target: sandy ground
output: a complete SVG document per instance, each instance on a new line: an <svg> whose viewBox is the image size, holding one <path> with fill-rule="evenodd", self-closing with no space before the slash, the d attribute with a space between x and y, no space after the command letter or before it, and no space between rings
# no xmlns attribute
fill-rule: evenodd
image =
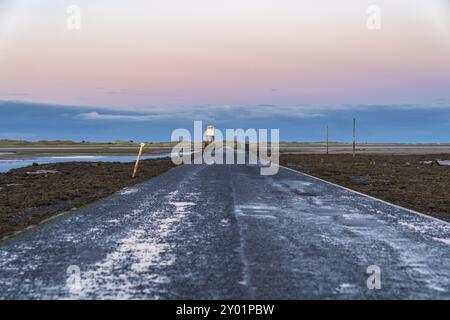
<svg viewBox="0 0 450 320"><path fill-rule="evenodd" d="M175 166L170 159L151 159L142 161L135 179L131 178L134 163L78 162L49 164L15 169L7 173L0 174L0 238L11 234L59 213L80 207L112 194L126 187L145 181L166 171Z"/></svg>
<svg viewBox="0 0 450 320"><path fill-rule="evenodd" d="M310 174L338 184L411 209L445 220L450 222L450 166L434 166L422 163L425 161L438 160L450 160L450 154L388 155L384 154L358 155L354 158L348 154L334 154L330 155L318 154L282 154L280 162L284 165L302 172Z"/></svg>

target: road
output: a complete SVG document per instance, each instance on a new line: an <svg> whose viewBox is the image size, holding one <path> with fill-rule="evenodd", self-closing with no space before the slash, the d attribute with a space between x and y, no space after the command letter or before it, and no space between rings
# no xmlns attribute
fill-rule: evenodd
<svg viewBox="0 0 450 320"><path fill-rule="evenodd" d="M65 214L0 243L0 299L384 299L450 299L450 225L408 211L283 168L274 176L260 176L260 167L249 165L183 165L142 184L122 191L104 200L79 210ZM367 285L367 267L376 265L380 270L380 289L369 289Z"/></svg>

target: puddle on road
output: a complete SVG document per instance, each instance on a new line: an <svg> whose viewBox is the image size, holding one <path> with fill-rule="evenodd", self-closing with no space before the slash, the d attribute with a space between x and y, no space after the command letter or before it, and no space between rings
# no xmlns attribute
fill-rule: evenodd
<svg viewBox="0 0 450 320"><path fill-rule="evenodd" d="M175 206L175 213L186 213L186 210L185 210L187 207L196 205L196 203L190 202L170 202L171 205Z"/></svg>
<svg viewBox="0 0 450 320"><path fill-rule="evenodd" d="M337 216L341 216L345 214L346 214L346 212L340 211L330 208L330 209L315 211L314 213L315 215L324 216L331 216L329 217Z"/></svg>
<svg viewBox="0 0 450 320"><path fill-rule="evenodd" d="M372 226L378 222L372 217L367 215L355 214L344 214L342 215L338 215L334 217L334 220L338 222L343 225L351 227L367 227Z"/></svg>
<svg viewBox="0 0 450 320"><path fill-rule="evenodd" d="M270 219L274 220L279 218L269 213L280 211L279 210L279 208L271 206L251 205L243 205L239 206L236 206L235 211L235 212L237 216L248 217L264 219Z"/></svg>

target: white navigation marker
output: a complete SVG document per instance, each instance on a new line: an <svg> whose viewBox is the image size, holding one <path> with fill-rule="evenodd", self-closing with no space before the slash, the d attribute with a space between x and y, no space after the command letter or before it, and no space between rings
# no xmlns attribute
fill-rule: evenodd
<svg viewBox="0 0 450 320"><path fill-rule="evenodd" d="M213 125L209 124L207 127L206 134L206 142L205 144L207 145L213 142L214 141L215 133L215 129Z"/></svg>

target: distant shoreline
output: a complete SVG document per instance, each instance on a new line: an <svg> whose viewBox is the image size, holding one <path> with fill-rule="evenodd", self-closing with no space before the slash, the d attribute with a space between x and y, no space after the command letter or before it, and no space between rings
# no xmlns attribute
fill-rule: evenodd
<svg viewBox="0 0 450 320"><path fill-rule="evenodd" d="M66 140L50 140L30 141L20 140L0 139L0 150L8 149L31 148L45 148L49 149L54 148L65 148L88 149L94 148L105 149L129 149L138 148L141 142L127 141L101 142L91 142L87 141L81 142ZM444 147L450 147L450 142L444 143L436 143L432 142L424 143L396 143L390 142L386 143L382 142L357 142L357 146L384 147L394 146L398 147L402 146L413 147L435 147L439 146ZM280 141L280 147L317 147L326 146L326 141L301 142L297 141ZM146 148L171 148L179 142L168 142L143 142L146 144ZM344 146L351 146L352 142L329 141L329 147Z"/></svg>

